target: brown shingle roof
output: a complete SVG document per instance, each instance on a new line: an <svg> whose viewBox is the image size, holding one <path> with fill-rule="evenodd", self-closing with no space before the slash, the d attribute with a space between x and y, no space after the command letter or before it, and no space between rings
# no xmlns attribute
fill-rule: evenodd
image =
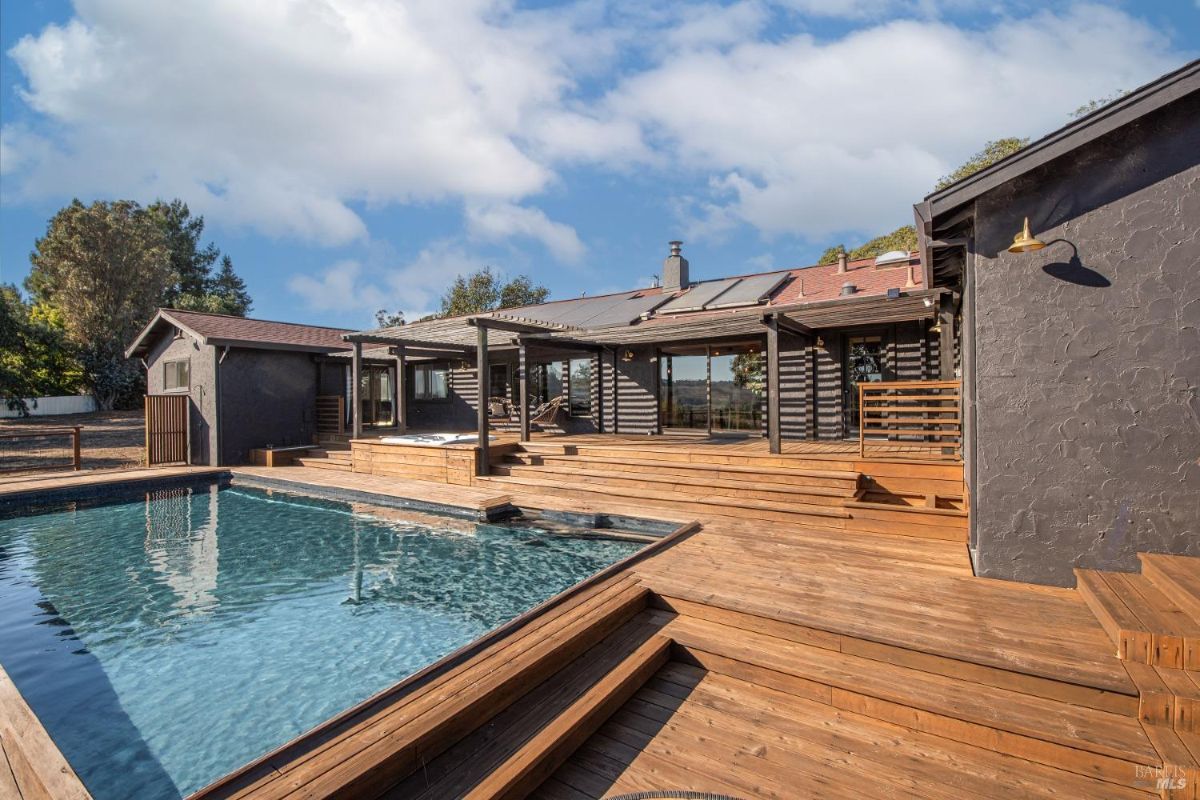
<svg viewBox="0 0 1200 800"><path fill-rule="evenodd" d="M341 337L351 331L346 329L253 319L224 315L174 309L160 309L126 351L126 356L145 355L156 335L169 326L180 328L198 338L203 344L224 345L330 353L348 350L352 346Z"/></svg>

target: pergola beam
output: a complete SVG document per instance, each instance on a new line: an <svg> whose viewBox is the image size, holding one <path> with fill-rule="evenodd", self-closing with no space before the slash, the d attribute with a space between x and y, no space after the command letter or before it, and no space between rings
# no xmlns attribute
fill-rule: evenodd
<svg viewBox="0 0 1200 800"><path fill-rule="evenodd" d="M548 324L538 324L531 322L522 322L518 320L490 317L471 317L466 320L467 324L476 327L485 327L489 329L505 331L516 333L544 333L556 330L566 330L563 326Z"/></svg>
<svg viewBox="0 0 1200 800"><path fill-rule="evenodd" d="M814 332L812 328L788 317L784 314L769 314L764 316L763 321L769 328L772 320L778 329L804 336L811 336Z"/></svg>

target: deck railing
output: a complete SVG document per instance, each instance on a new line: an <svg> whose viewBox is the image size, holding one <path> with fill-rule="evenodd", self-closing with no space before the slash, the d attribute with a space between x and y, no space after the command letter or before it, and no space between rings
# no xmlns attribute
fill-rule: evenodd
<svg viewBox="0 0 1200 800"><path fill-rule="evenodd" d="M56 428L44 428L26 431L12 430L0 432L0 472L25 471L44 469L62 469L68 466L76 471L81 469L80 425ZM65 447L54 446L49 442L66 436L70 442Z"/></svg>
<svg viewBox="0 0 1200 800"><path fill-rule="evenodd" d="M865 457L868 451L899 455L908 454L940 459L960 459L962 438L961 380L931 380L927 381L896 381L859 384L859 432L860 456Z"/></svg>
<svg viewBox="0 0 1200 800"><path fill-rule="evenodd" d="M321 395L316 397L316 426L318 433L343 434L345 430L345 400L343 396L337 395Z"/></svg>

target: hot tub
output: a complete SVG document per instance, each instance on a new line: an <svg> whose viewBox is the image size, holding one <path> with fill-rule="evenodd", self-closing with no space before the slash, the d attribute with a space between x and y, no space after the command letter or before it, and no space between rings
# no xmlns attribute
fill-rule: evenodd
<svg viewBox="0 0 1200 800"><path fill-rule="evenodd" d="M398 436L386 436L379 439L381 443L387 444L441 446L455 444L473 444L478 442L478 435L467 433L426 433L422 434L410 434ZM496 440L496 436L489 436L489 441Z"/></svg>

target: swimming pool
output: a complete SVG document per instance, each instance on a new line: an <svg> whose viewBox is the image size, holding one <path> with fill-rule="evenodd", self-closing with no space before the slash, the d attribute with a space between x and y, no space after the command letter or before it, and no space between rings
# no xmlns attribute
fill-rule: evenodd
<svg viewBox="0 0 1200 800"><path fill-rule="evenodd" d="M640 543L549 532L522 522L482 523L241 487L223 488L213 485L159 489L132 501L78 504L0 514L0 661L96 800L111 798L173 798L191 792L414 672L637 549Z"/></svg>

